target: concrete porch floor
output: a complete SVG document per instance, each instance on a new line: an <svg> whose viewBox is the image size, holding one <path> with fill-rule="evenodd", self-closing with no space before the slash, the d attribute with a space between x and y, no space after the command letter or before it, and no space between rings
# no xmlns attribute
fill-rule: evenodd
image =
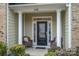
<svg viewBox="0 0 79 59"><path fill-rule="evenodd" d="M26 51L26 53L30 54L30 56L43 56L47 53L48 49L43 49L31 48L27 48Z"/></svg>

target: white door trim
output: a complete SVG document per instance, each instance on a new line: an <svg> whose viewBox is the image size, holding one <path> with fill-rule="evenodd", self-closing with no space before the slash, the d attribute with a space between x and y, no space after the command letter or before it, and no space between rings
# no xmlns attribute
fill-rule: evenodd
<svg viewBox="0 0 79 59"><path fill-rule="evenodd" d="M49 28L48 24L51 24L51 41L52 39L52 16L39 16L35 17L32 17L32 35L33 43L33 47L41 47L50 48L49 36L48 38L49 34L47 34L47 46L38 46L37 44L37 25L36 28L36 41L35 39L36 42L34 42L34 24L38 25L37 24L37 22L42 21L47 21L47 32L49 32L49 30L48 26ZM50 20L33 20L36 18L50 18Z"/></svg>

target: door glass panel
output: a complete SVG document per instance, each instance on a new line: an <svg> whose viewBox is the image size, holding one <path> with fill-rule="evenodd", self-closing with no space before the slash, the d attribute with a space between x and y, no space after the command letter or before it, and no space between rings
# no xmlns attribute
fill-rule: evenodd
<svg viewBox="0 0 79 59"><path fill-rule="evenodd" d="M51 24L49 24L49 43L51 40Z"/></svg>
<svg viewBox="0 0 79 59"><path fill-rule="evenodd" d="M36 24L34 22L34 41L35 43L36 32L35 34L36 30Z"/></svg>
<svg viewBox="0 0 79 59"><path fill-rule="evenodd" d="M41 38L45 38L45 24L39 24L39 37Z"/></svg>
<svg viewBox="0 0 79 59"><path fill-rule="evenodd" d="M47 28L47 22L38 22L37 25L37 45L47 45L47 34L46 36Z"/></svg>

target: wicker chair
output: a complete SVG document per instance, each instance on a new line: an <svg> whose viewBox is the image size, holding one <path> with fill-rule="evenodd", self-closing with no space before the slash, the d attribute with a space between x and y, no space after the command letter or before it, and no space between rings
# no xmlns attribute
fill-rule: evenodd
<svg viewBox="0 0 79 59"><path fill-rule="evenodd" d="M56 48L56 38L53 38L55 39L51 41L51 48Z"/></svg>
<svg viewBox="0 0 79 59"><path fill-rule="evenodd" d="M56 43L56 37L54 37L54 38L51 42L51 48L57 48ZM61 48L63 48L63 37L61 37Z"/></svg>
<svg viewBox="0 0 79 59"><path fill-rule="evenodd" d="M29 38L31 37L25 36L23 38L23 45L25 45L27 47L32 47L32 40Z"/></svg>

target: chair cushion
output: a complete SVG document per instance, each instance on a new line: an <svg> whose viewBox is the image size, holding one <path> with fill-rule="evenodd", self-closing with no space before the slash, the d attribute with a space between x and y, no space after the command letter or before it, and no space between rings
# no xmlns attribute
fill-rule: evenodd
<svg viewBox="0 0 79 59"><path fill-rule="evenodd" d="M24 41L28 42L28 38L24 38Z"/></svg>

